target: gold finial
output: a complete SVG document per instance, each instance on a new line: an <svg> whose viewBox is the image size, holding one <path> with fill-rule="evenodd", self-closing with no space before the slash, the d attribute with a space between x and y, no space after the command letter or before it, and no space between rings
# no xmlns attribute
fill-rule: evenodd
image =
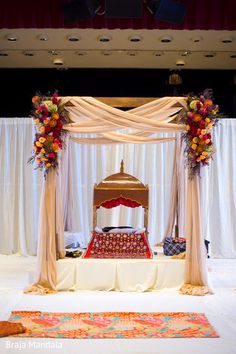
<svg viewBox="0 0 236 354"><path fill-rule="evenodd" d="M120 168L120 173L124 173L124 162L122 158Z"/></svg>

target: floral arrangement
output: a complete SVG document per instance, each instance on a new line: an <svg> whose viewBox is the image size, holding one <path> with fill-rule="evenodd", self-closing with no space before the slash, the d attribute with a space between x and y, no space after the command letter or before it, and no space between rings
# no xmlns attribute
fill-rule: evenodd
<svg viewBox="0 0 236 354"><path fill-rule="evenodd" d="M35 128L35 136L33 149L33 153L28 162L36 162L37 166L36 168L44 171L45 176L49 170L49 169L58 167L58 154L63 146L63 137L66 132L62 130L63 124L67 122L67 118L66 113L64 107L59 106L58 94L54 93L51 97L47 96L37 95L32 98L33 108L32 115L34 120Z"/></svg>
<svg viewBox="0 0 236 354"><path fill-rule="evenodd" d="M200 168L203 166L209 165L209 162L212 158L213 154L215 151L212 139L212 130L218 121L219 115L218 113L219 109L218 105L214 104L212 98L212 91L208 89L203 92L200 96L187 96L187 112L185 112L181 118L181 120L186 126L186 131L183 135L183 137L186 142L186 151L190 178L196 174L200 175Z"/></svg>

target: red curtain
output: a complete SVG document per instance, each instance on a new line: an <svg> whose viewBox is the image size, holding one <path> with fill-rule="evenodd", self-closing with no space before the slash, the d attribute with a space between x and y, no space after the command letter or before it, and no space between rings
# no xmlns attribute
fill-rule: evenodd
<svg viewBox="0 0 236 354"><path fill-rule="evenodd" d="M126 29L130 28L135 29L158 29L193 29L236 30L236 24L235 18L236 10L236 0L181 0L187 7L187 12L184 21L181 25L174 25L156 20L144 4L142 18L120 18L114 19L106 18L105 14L101 16L97 15L93 18L88 20L82 20L77 23L69 24L65 24L62 8L63 3L70 0L41 0L36 3L31 0L10 0L1 2L0 21L0 28L94 28L99 29L103 28L112 29L118 28L122 29ZM104 0L101 0L101 4L103 8Z"/></svg>
<svg viewBox="0 0 236 354"><path fill-rule="evenodd" d="M120 205L124 205L124 206L133 208L141 206L140 202L139 204L138 202L123 198L124 197L118 197L120 198L110 200L103 203L99 206L96 208L99 209L101 205L103 207L109 209L116 207Z"/></svg>

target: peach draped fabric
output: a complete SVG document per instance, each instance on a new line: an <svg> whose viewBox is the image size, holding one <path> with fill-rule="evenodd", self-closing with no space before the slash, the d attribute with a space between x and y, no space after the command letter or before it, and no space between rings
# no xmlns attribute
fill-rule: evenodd
<svg viewBox="0 0 236 354"><path fill-rule="evenodd" d="M38 236L37 261L37 266L33 285L25 289L25 293L40 294L46 294L56 292L55 288L57 279L56 272L56 260L65 256L64 245L64 228L62 206L60 187L60 181L58 176L56 170L50 170L47 175L46 179L44 180L41 198L39 215Z"/></svg>

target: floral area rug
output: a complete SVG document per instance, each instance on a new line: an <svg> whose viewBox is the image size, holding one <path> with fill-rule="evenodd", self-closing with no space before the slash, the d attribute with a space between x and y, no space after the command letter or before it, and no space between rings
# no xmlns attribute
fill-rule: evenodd
<svg viewBox="0 0 236 354"><path fill-rule="evenodd" d="M65 338L88 339L95 339L114 338L118 339L143 338L215 338L219 336L215 330L208 321L205 315L201 313L189 313L179 312L161 313L115 312L93 313L55 313L35 311L13 311L9 321L21 323L26 328L26 332L16 336L24 337L47 338Z"/></svg>

